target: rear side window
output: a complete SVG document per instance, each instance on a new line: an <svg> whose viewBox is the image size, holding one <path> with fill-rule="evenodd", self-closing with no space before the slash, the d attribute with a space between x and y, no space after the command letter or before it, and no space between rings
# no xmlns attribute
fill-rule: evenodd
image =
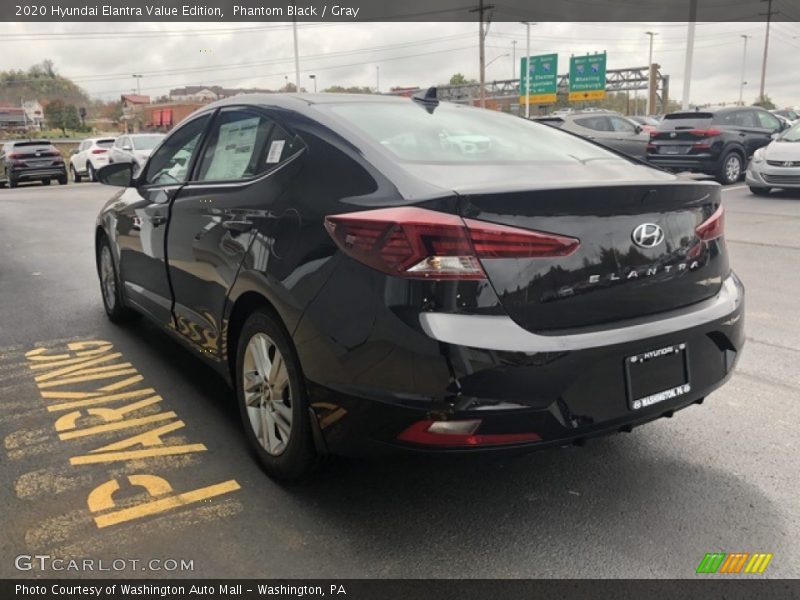
<svg viewBox="0 0 800 600"><path fill-rule="evenodd" d="M593 117L588 117L575 119L575 123L583 127L597 131L612 131L608 118L604 116L595 116Z"/></svg>
<svg viewBox="0 0 800 600"><path fill-rule="evenodd" d="M636 126L631 122L627 120L620 117L610 117L612 127L615 132L626 133L630 133L632 134L636 132Z"/></svg>
<svg viewBox="0 0 800 600"><path fill-rule="evenodd" d="M263 174L296 152L289 135L273 121L260 113L242 110L234 110L221 113L214 126L204 152L196 180L201 181L229 181L244 180Z"/></svg>

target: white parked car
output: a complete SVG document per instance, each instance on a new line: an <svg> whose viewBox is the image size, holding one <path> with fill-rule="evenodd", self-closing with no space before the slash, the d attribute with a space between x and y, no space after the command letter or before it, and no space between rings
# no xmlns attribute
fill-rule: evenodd
<svg viewBox="0 0 800 600"><path fill-rule="evenodd" d="M800 122L790 128L777 135L771 143L755 152L748 166L746 177L746 182L752 193L759 195L767 195L772 188L800 189Z"/></svg>
<svg viewBox="0 0 800 600"><path fill-rule="evenodd" d="M115 141L114 137L104 137L102 138L90 138L82 141L78 147L71 155L69 169L73 179L78 184L85 175L90 181L96 181L96 173L99 168L108 164L109 152Z"/></svg>
<svg viewBox="0 0 800 600"><path fill-rule="evenodd" d="M114 144L110 154L110 163L132 163L134 176L138 174L146 162L153 150L161 141L166 135L158 133L156 134L128 134L120 136Z"/></svg>

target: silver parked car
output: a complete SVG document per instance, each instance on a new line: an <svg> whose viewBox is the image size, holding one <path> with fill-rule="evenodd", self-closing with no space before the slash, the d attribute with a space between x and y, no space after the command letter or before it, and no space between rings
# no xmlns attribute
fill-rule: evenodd
<svg viewBox="0 0 800 600"><path fill-rule="evenodd" d="M765 147L756 150L748 166L746 174L746 182L752 193L759 195L767 195L772 188L800 189L800 122L779 134L775 134L775 139Z"/></svg>
<svg viewBox="0 0 800 600"><path fill-rule="evenodd" d="M109 159L109 163L132 163L134 175L138 174L152 152L165 136L165 134L157 133L155 134L128 134L120 136L115 142L110 152Z"/></svg>
<svg viewBox="0 0 800 600"><path fill-rule="evenodd" d="M575 133L612 149L640 159L645 161L647 148L650 137L641 125L618 113L596 110L569 113L536 118L539 122Z"/></svg>

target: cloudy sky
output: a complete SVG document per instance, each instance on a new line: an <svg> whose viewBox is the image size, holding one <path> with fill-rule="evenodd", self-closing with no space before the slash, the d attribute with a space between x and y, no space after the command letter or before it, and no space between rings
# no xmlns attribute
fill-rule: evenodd
<svg viewBox="0 0 800 600"><path fill-rule="evenodd" d="M93 96L109 100L136 88L132 73L142 74L141 91L154 97L186 84L278 88L294 76L292 33L289 23L242 23L4 23L0 24L0 69L23 69L46 58L54 60L58 72L75 80ZM446 82L455 71L476 79L478 71L477 23L300 23L299 46L302 85L310 89L314 86L307 75L316 74L320 89L334 84L376 87L376 67L380 68L380 87L385 91L391 86L427 85ZM541 23L532 27L531 54L559 52L559 73L568 71L568 55L607 50L609 69L646 65L649 39L644 31L655 31L654 59L671 78L671 98L681 99L687 27L685 23ZM748 35L745 99L751 102L758 94L765 33L765 23L698 23L690 101L697 103L731 102L738 99L744 41L741 35ZM766 92L780 105L800 105L800 79L796 60L800 49L800 23L778 22L771 26ZM512 77L512 47L515 40L517 61L525 50L525 27L519 23L497 22L490 25L487 47L487 80Z"/></svg>

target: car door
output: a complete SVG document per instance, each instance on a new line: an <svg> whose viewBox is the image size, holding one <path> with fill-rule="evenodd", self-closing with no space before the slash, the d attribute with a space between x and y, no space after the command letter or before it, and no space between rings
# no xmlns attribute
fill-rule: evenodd
<svg viewBox="0 0 800 600"><path fill-rule="evenodd" d="M763 130L756 114L757 111L750 109L743 109L736 112L734 116L735 125L739 132L739 136L745 148L747 154L747 158L751 157L757 149L769 142L769 135ZM768 142L761 142L765 137Z"/></svg>
<svg viewBox="0 0 800 600"><path fill-rule="evenodd" d="M120 272L126 298L163 326L170 326L173 300L168 275L165 254L170 202L187 180L196 154L212 116L208 113L190 120L174 131L148 163L145 170L123 194L119 201L126 205L119 212L116 233L119 250Z"/></svg>
<svg viewBox="0 0 800 600"><path fill-rule="evenodd" d="M612 115L608 117L612 128L615 134L619 149L629 155L642 159L646 159L646 149L649 142L649 134L643 131L640 126L630 120L617 116Z"/></svg>
<svg viewBox="0 0 800 600"><path fill-rule="evenodd" d="M258 232L267 232L274 227L300 227L297 212L282 204L281 196L287 184L297 171L296 158L302 143L285 131L269 113L252 108L232 107L220 110L212 127L191 181L179 191L172 204L167 249L170 277L175 298L174 319L177 330L196 350L213 359L220 359L224 353L220 342L225 325L221 322L225 303L245 255Z"/></svg>
<svg viewBox="0 0 800 600"><path fill-rule="evenodd" d="M86 169L86 150L89 144L86 140L80 143L77 149L77 153L73 156L73 165L78 172L84 172Z"/></svg>
<svg viewBox="0 0 800 600"><path fill-rule="evenodd" d="M587 138L619 151L624 151L622 142L616 138L619 136L613 130L608 116L600 114L575 118L574 122L578 127L574 130Z"/></svg>

